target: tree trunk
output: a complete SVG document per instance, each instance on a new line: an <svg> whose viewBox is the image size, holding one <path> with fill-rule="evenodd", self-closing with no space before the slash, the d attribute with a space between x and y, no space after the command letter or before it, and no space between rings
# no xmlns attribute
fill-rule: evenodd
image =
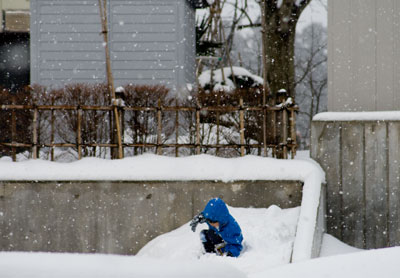
<svg viewBox="0 0 400 278"><path fill-rule="evenodd" d="M291 97L295 97L295 92L294 47L296 26L301 13L311 0L304 0L300 1L292 0L283 0L281 6L278 7L278 2L274 0L264 0L265 7L264 16L265 14L266 29L264 34L266 37L265 41L266 41L265 49L267 58L266 65L267 78L273 95L280 89L285 89Z"/></svg>

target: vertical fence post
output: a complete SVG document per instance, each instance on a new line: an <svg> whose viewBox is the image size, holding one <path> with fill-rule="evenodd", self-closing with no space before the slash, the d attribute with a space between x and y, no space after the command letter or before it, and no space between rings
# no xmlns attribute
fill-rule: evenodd
<svg viewBox="0 0 400 278"><path fill-rule="evenodd" d="M79 161L82 157L82 137L81 130L82 114L82 110L80 106L78 106L77 113L77 133L76 131L77 137L76 141L77 140L78 157Z"/></svg>
<svg viewBox="0 0 400 278"><path fill-rule="evenodd" d="M178 102L176 99L175 104L176 108L175 121L175 141L177 145L179 142L179 113L178 106ZM179 155L179 148L176 144L175 152L175 156L178 157Z"/></svg>
<svg viewBox="0 0 400 278"><path fill-rule="evenodd" d="M51 132L50 136L51 144L51 149L50 151L51 161L54 161L54 130L55 132L54 125L54 109L52 109L50 110L51 116L51 120L50 118L51 124ZM52 104L53 105L54 105L53 101Z"/></svg>
<svg viewBox="0 0 400 278"><path fill-rule="evenodd" d="M16 113L15 109L12 109L11 112L11 142L12 144L16 143L16 129L17 131L16 124ZM12 150L12 159L15 163L16 159L16 149L13 145ZM12 94L12 105L15 105L16 103L14 94Z"/></svg>
<svg viewBox="0 0 400 278"><path fill-rule="evenodd" d="M283 107L282 112L282 129L281 134L282 132L282 142L283 150L282 148L283 154L283 158L286 159L287 159L288 156L287 151L287 147L288 129L288 114L287 107Z"/></svg>
<svg viewBox="0 0 400 278"><path fill-rule="evenodd" d="M195 141L196 147L196 154L199 155L200 153L200 110L201 108L198 100L197 99L196 112L196 143Z"/></svg>
<svg viewBox="0 0 400 278"><path fill-rule="evenodd" d="M158 101L157 112L157 149L156 151L158 155L162 155L162 149L161 145L162 141L161 139L162 131L162 125L161 120L162 122L161 108L162 110L161 104L161 100L159 97Z"/></svg>
<svg viewBox="0 0 400 278"><path fill-rule="evenodd" d="M268 156L267 155L267 107L266 103L263 103L263 136L263 143L264 157Z"/></svg>
<svg viewBox="0 0 400 278"><path fill-rule="evenodd" d="M296 110L292 109L290 111L290 128L291 136L290 134L292 146L291 147L291 157L293 160L296 154L297 141L296 134L296 127L295 129L296 121L295 111Z"/></svg>
<svg viewBox="0 0 400 278"><path fill-rule="evenodd" d="M35 103L34 107L33 116L33 135L32 153L32 157L33 159L37 159L37 154L38 132L38 109Z"/></svg>
<svg viewBox="0 0 400 278"><path fill-rule="evenodd" d="M279 144L276 139L276 128L277 122L276 120L278 111L274 110L272 110L271 113L271 120L272 138L272 142L274 146L272 150L272 157L277 157L277 147L276 149L277 144Z"/></svg>
<svg viewBox="0 0 400 278"><path fill-rule="evenodd" d="M219 152L219 148L218 146L220 142L219 133L220 125L220 113L218 110L216 114L217 120L216 118L217 122L217 126L216 137L217 137L216 139L217 141L216 155L217 157ZM218 90L217 95L217 107L220 107L220 93Z"/></svg>
<svg viewBox="0 0 400 278"><path fill-rule="evenodd" d="M121 108L120 105L118 110L121 130L121 140L122 158L124 157L124 142L125 124L124 118L125 116L125 111L122 106Z"/></svg>
<svg viewBox="0 0 400 278"><path fill-rule="evenodd" d="M114 117L113 116L114 111L111 109L108 114L109 118L109 124L110 142L112 144L116 143L115 142L114 138L115 138L114 128L113 121ZM115 157L115 149L114 147L110 147L110 155L111 159L114 159Z"/></svg>
<svg viewBox="0 0 400 278"><path fill-rule="evenodd" d="M243 98L241 95L240 100L239 114L240 126L240 146L241 144L240 150L241 156L244 156L245 154L245 149L244 145L245 141L244 130L244 117L243 102Z"/></svg>

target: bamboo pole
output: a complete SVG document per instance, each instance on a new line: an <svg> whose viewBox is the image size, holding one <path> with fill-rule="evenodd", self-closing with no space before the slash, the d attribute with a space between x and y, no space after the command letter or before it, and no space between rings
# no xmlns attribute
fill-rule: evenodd
<svg viewBox="0 0 400 278"><path fill-rule="evenodd" d="M118 158L122 159L123 157L122 141L121 136L121 130L119 118L118 109L116 105L116 99L114 83L111 67L111 62L109 50L108 37L108 30L107 23L108 25L107 16L107 0L98 0L99 6L102 25L102 32L104 40L105 48L106 61L106 65L107 81L113 107L114 115L115 119L117 136L118 144Z"/></svg>
<svg viewBox="0 0 400 278"><path fill-rule="evenodd" d="M240 108L239 112L240 124L240 146L241 144L240 150L241 156L244 156L245 154L245 150L244 143L245 145L244 127L244 116L243 103L243 99L241 96L240 101Z"/></svg>
<svg viewBox="0 0 400 278"><path fill-rule="evenodd" d="M77 136L76 141L77 141L78 159L80 160L82 157L82 137L81 130L82 114L82 110L79 108L77 112L77 130L76 132Z"/></svg>
<svg viewBox="0 0 400 278"><path fill-rule="evenodd" d="M119 116L121 129L121 142L122 156L124 156L124 144L125 138L124 140L125 128L125 123L124 119L125 115L125 110L121 108L123 107L118 107L119 112Z"/></svg>
<svg viewBox="0 0 400 278"><path fill-rule="evenodd" d="M290 115L291 113L290 119L291 125L290 123L291 137L291 141L292 145L291 148L291 157L293 160L296 154L297 143L296 128L296 121L295 110L291 109L293 110L290 110Z"/></svg>
<svg viewBox="0 0 400 278"><path fill-rule="evenodd" d="M200 153L200 110L201 108L198 100L197 99L196 116L196 142L195 140L196 148L196 154L199 155Z"/></svg>
<svg viewBox="0 0 400 278"><path fill-rule="evenodd" d="M175 141L177 145L178 145L179 141L179 112L180 111L176 110L175 119ZM179 155L179 147L177 146L175 149L175 156L178 157ZM177 107L178 105L178 103L176 99L175 104Z"/></svg>
<svg viewBox="0 0 400 278"><path fill-rule="evenodd" d="M54 109L52 109L50 110L51 116L50 114L51 120L50 118L51 124L50 122L51 127L51 131L50 138L51 144L54 144L54 130L55 132L54 123ZM54 161L54 147L51 147L50 155L51 157L51 161ZM54 103L54 99L52 99L52 106Z"/></svg>
<svg viewBox="0 0 400 278"><path fill-rule="evenodd" d="M38 109L39 111L44 110L70 110L75 111L78 109L78 105L36 105L38 106L30 105L1 105L0 110L8 110L12 109L19 110L29 110ZM222 113L230 112L234 112L239 110L239 106L210 106L206 107L201 107L200 110L203 111L218 111ZM163 111L181 111L192 112L196 111L197 107L173 106L169 107L167 106L163 106ZM84 111L88 110L101 111L113 111L113 107L107 106L99 106L79 105L80 108ZM157 111L157 107L123 107L122 109L128 111L138 111L153 112ZM246 107L246 110L251 111L263 111L265 107L259 106L255 106L253 107ZM275 107L266 106L266 110L271 112L274 111L280 111L282 107ZM290 107L286 108L290 111L293 110L298 112L298 106Z"/></svg>
<svg viewBox="0 0 400 278"><path fill-rule="evenodd" d="M266 100L266 96L268 92L267 91L268 86L267 75L267 61L266 42L267 44L266 37L266 31L265 10L265 2L262 0L260 4L261 8L261 12L262 28L261 32L262 34L262 50L263 58L262 56L263 72L263 109L264 107L263 114L263 138L264 152L264 156L267 156L267 150L266 146L267 142L267 121Z"/></svg>
<svg viewBox="0 0 400 278"><path fill-rule="evenodd" d="M16 113L15 109L12 109L11 112L11 142L14 143L16 142L16 130L17 132L16 123ZM16 159L16 148L14 147L12 147L12 159L15 163ZM15 96L13 93L12 98L12 104L15 104Z"/></svg>
<svg viewBox="0 0 400 278"><path fill-rule="evenodd" d="M32 130L33 135L32 156L33 159L37 159L37 151L38 133L38 127L37 123L38 117L38 109L36 108L34 108L33 117L33 132Z"/></svg>
<svg viewBox="0 0 400 278"><path fill-rule="evenodd" d="M283 153L283 157L281 158L287 159L288 156L287 151L287 147L288 129L288 113L286 107L284 107L282 111L282 141L283 147L282 149Z"/></svg>
<svg viewBox="0 0 400 278"><path fill-rule="evenodd" d="M162 155L162 146L161 148L162 141L162 137L161 139L162 133L162 125L161 104L161 100L159 97L158 101L157 114L157 153L158 155Z"/></svg>

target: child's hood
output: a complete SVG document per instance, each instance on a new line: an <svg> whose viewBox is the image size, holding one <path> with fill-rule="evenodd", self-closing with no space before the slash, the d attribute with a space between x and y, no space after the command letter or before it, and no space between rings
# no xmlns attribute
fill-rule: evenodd
<svg viewBox="0 0 400 278"><path fill-rule="evenodd" d="M221 225L225 225L229 220L230 213L225 203L222 199L216 198L214 198L209 201L203 211L203 214L206 219L209 219L214 222L216 221L220 223Z"/></svg>

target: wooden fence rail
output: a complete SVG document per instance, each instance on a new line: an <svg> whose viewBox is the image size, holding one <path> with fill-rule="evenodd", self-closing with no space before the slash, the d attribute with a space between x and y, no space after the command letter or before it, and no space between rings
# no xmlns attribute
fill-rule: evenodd
<svg viewBox="0 0 400 278"><path fill-rule="evenodd" d="M295 117L298 106L254 106L250 107L243 104L243 99L240 99L239 106L202 106L198 104L194 106L163 106L160 99L155 107L117 106L118 110L121 114L121 122L122 130L129 126L124 117L125 113L138 112L150 112L155 113L154 119L156 132L152 135L156 137L156 142L122 142L122 148L155 148L155 153L162 155L165 148L175 148L175 156L179 155L179 148L194 149L194 154L200 154L203 149L214 149L217 156L222 149L237 149L241 156L246 155L246 150L257 149L259 155L270 156L278 156L282 158L294 157L297 146L296 140ZM14 105L0 105L0 111L11 111L13 119L9 121L11 134L9 142L0 142L2 148L12 148L12 157L15 162L18 148L30 149L32 158L37 160L40 148L50 148L50 160L54 160L54 148L75 148L79 160L83 157L83 149L88 147L116 149L120 146L112 138L106 143L94 142L84 142L81 135L86 131L82 128L92 123L92 119L83 117L84 111L108 112L111 120L114 106L78 105ZM263 121L268 121L265 117L269 114L279 118L279 127L272 128L274 134L270 135L270 138L246 143L245 131L246 125L245 114L251 112L260 112ZM74 112L76 116L75 133L76 143L66 142L55 142L55 129L56 111ZM227 113L238 113L238 125L239 143L221 143L220 133L221 123L221 116ZM194 116L194 140L189 143L179 143L180 112L187 112ZM216 143L204 143L201 139L201 125L205 123L200 120L203 113L215 113L216 139ZM24 123L26 129L31 129L30 142L23 142L25 138L16 138L15 132L16 128L15 114L18 110L31 111L31 123ZM163 116L170 112L175 112L174 122L175 136L175 143L163 142ZM50 142L40 142L40 115L41 111L50 111ZM110 135L114 128L110 120ZM266 136L261 127L260 134ZM268 148L270 153L265 152Z"/></svg>

